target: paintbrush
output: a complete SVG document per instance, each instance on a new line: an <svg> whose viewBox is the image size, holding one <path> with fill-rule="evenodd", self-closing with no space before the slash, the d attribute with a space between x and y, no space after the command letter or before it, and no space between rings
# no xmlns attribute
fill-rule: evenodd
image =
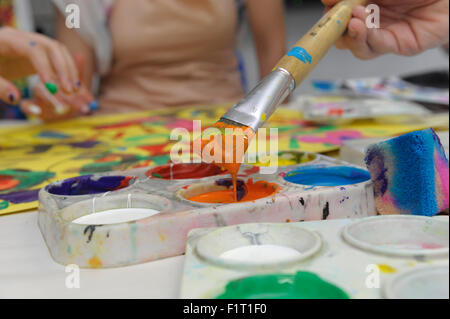
<svg viewBox="0 0 450 319"><path fill-rule="evenodd" d="M368 0L344 0L336 5L301 39L292 48L279 62L270 74L266 77L237 104L224 115L215 126L249 127L255 132L263 125L276 109L307 76L315 67L339 38L344 34L352 17L352 12L355 7L359 5L365 5Z"/></svg>

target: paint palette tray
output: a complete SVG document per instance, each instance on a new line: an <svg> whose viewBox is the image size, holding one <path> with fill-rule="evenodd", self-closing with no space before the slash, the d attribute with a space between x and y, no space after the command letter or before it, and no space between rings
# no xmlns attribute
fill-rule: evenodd
<svg viewBox="0 0 450 319"><path fill-rule="evenodd" d="M188 232L195 228L206 228L258 222L279 223L372 216L376 214L373 193L373 185L367 171L334 159L316 154L296 152L280 152L281 163L294 164L275 168L269 175L264 168L243 164L237 177L247 185L242 188L243 195L250 194L249 185L258 186L260 191L266 197L232 204L203 203L192 199L206 192L227 190L230 186L229 176L211 164L170 164L153 168L140 168L129 171L77 177L53 183L40 190L38 223L51 255L56 262L63 264L75 264L87 268L116 267L145 262L184 254Z"/></svg>
<svg viewBox="0 0 450 319"><path fill-rule="evenodd" d="M449 298L448 280L449 276L449 218L392 215L353 219L346 219L284 224L258 223L207 229L193 229L188 236L180 297L189 299L220 298L234 299L247 298L292 298L296 299L335 298Z"/></svg>

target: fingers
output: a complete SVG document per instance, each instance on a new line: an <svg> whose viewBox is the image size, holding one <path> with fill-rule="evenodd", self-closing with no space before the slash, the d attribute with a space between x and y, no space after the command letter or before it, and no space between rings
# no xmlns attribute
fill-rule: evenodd
<svg viewBox="0 0 450 319"><path fill-rule="evenodd" d="M38 118L46 122L50 122L60 120L69 119L74 115L70 112L64 113L65 114L60 114L56 112L53 106L46 102L41 100L23 100L20 105L21 110L30 118Z"/></svg>
<svg viewBox="0 0 450 319"><path fill-rule="evenodd" d="M82 88L80 90L80 95L85 98L84 99L85 102L89 107L90 112L96 111L99 107L98 103L85 84L82 84ZM77 67L78 72L80 79L84 79L85 77L85 73L86 69L85 67L86 63L86 59L84 54L80 53L78 53L74 55L74 60Z"/></svg>
<svg viewBox="0 0 450 319"><path fill-rule="evenodd" d="M57 96L50 93L44 84L40 83L34 87L34 98L39 104L39 105L44 107L42 114L48 113L62 116L70 111L70 107L66 105L61 101L57 97Z"/></svg>
<svg viewBox="0 0 450 319"><path fill-rule="evenodd" d="M66 105L61 101L57 97L57 95L53 95L49 93L45 86L40 82L34 89L34 99L22 101L20 106L22 110L28 117L33 118L38 118L46 122L67 119L79 115L76 109Z"/></svg>
<svg viewBox="0 0 450 319"><path fill-rule="evenodd" d="M15 105L20 101L21 97L21 95L18 89L10 82L0 77L0 100L1 100L8 104Z"/></svg>
<svg viewBox="0 0 450 319"><path fill-rule="evenodd" d="M79 82L78 72L74 62L70 54L67 49L56 41L41 35L33 33L29 33L9 28L2 28L0 31L0 53L10 57L29 61L18 63L18 67L26 68L24 76L38 73L43 83L57 85L65 92L70 93L75 92L79 87Z"/></svg>
<svg viewBox="0 0 450 319"><path fill-rule="evenodd" d="M78 88L76 84L79 82L78 77L78 73L72 58L67 49L56 41L40 35L33 35L31 40L35 43L34 47L31 43L32 48L37 46L45 50L48 61L48 63L43 59L39 59L40 63L33 63L33 65L40 74L46 72L41 68L49 69L50 67L53 72L52 77L58 81L64 92L69 93L75 92Z"/></svg>
<svg viewBox="0 0 450 319"><path fill-rule="evenodd" d="M21 104L21 107L26 114L43 119L45 121L51 121L65 119L76 116L89 114L91 111L90 104L93 99L92 95L87 91L85 87L82 87L77 93L68 95L60 92L54 95L49 93L44 84L40 83L34 87L34 101L27 101Z"/></svg>
<svg viewBox="0 0 450 319"><path fill-rule="evenodd" d="M78 73L79 79L82 80L84 79L85 75L86 67L85 69L86 63L86 58L84 54L80 52L79 52L74 55L74 60Z"/></svg>
<svg viewBox="0 0 450 319"><path fill-rule="evenodd" d="M341 50L348 49L358 58L363 60L372 59L379 56L381 52L374 50L373 42L372 44L368 39L373 39L374 34L378 33L380 30L368 29L366 25L366 21L368 14L363 6L357 6L353 12L353 17L350 21L345 35L336 42L336 47Z"/></svg>
<svg viewBox="0 0 450 319"><path fill-rule="evenodd" d="M57 81L57 77L51 63L46 51L44 48L32 39L30 37L28 45L29 47L26 53L30 61L32 66L39 75L43 83L54 83ZM24 42L21 46L25 46Z"/></svg>
<svg viewBox="0 0 450 319"><path fill-rule="evenodd" d="M366 27L364 22L356 18L355 18L350 21L348 33L343 40L346 46L357 58L365 60L375 58L380 54L373 50L368 41L368 30Z"/></svg>
<svg viewBox="0 0 450 319"><path fill-rule="evenodd" d="M62 101L63 101L64 104L69 105L73 108L76 109L77 113L85 115L90 114L92 110L91 111L91 106L90 106L94 99L93 96L89 93L85 87L82 87L78 92L78 93L70 95L58 95L57 98Z"/></svg>
<svg viewBox="0 0 450 319"><path fill-rule="evenodd" d="M74 90L74 92L76 92L80 89L81 85L81 79L76 63L68 49L64 45L60 45L63 51L66 62L66 64L70 73L69 75L70 81L73 86Z"/></svg>

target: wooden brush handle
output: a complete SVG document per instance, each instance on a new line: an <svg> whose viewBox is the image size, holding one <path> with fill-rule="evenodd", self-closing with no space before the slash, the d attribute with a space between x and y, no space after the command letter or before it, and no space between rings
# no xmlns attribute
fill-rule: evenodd
<svg viewBox="0 0 450 319"><path fill-rule="evenodd" d="M287 70L294 78L297 86L301 83L320 61L334 44L343 34L346 30L349 23L352 17L352 10L359 5L365 5L368 0L343 0L334 6L307 34L295 44L292 50L287 53L279 62L276 67Z"/></svg>

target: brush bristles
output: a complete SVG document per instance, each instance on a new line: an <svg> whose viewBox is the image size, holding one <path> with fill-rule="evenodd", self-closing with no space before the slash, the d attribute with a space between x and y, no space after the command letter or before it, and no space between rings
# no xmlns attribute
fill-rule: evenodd
<svg viewBox="0 0 450 319"><path fill-rule="evenodd" d="M230 126L235 127L245 127L247 126L241 123L236 122L232 120L231 120L223 117L217 122L219 123L223 123Z"/></svg>

